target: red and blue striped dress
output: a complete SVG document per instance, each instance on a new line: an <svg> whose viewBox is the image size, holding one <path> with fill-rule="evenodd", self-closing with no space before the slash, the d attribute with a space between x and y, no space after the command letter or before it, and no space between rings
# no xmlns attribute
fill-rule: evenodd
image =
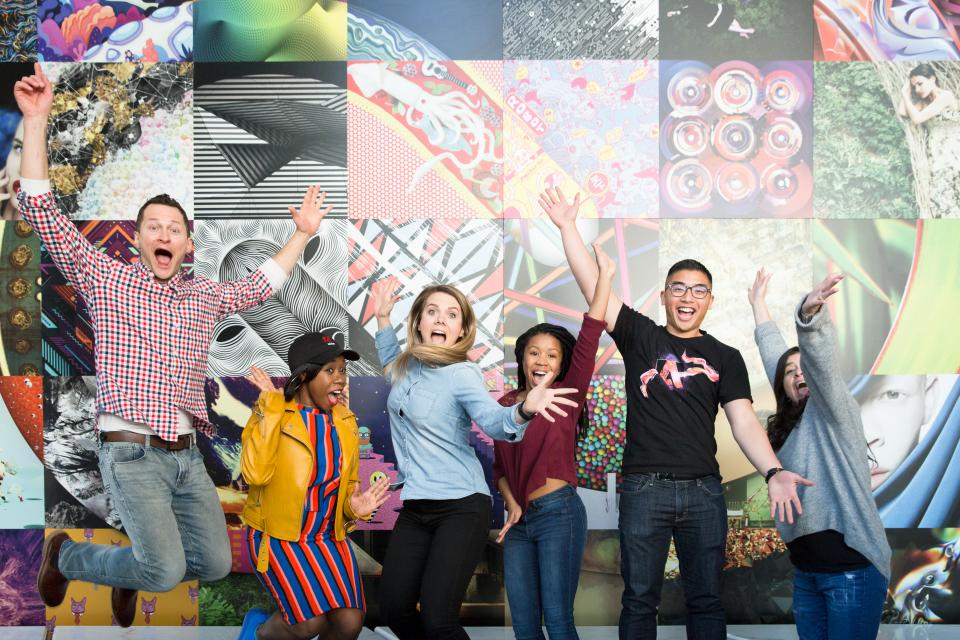
<svg viewBox="0 0 960 640"><path fill-rule="evenodd" d="M316 464L309 484L303 512L300 539L295 542L269 538L269 564L267 572L255 572L260 580L275 599L287 623L296 624L338 608L354 608L365 610L363 591L357 563L348 540L337 541L333 532L341 477L342 453L338 435L330 414L302 407L301 414L317 453ZM248 548L255 566L263 533L251 528L248 535Z"/></svg>

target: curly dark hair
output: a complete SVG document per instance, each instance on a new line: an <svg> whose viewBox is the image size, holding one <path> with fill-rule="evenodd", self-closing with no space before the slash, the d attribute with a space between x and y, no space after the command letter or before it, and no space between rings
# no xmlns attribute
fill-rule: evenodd
<svg viewBox="0 0 960 640"><path fill-rule="evenodd" d="M776 409L774 414L767 418L767 435L773 450L778 451L801 418L806 404L806 398L802 399L800 403L794 403L786 394L783 383L785 375L785 371L788 358L792 355L800 353L799 347L794 346L783 353L777 363L773 387L776 404Z"/></svg>
<svg viewBox="0 0 960 640"><path fill-rule="evenodd" d="M568 372L572 358L572 353L576 340L569 330L561 326L549 323L540 323L530 328L518 337L515 346L515 356L518 367L518 390L528 390L527 382L523 364L523 356L528 343L534 336L542 334L549 335L557 339L562 348L561 365L555 383L564 380ZM588 425L586 402L578 418L576 435L577 439L584 433Z"/></svg>

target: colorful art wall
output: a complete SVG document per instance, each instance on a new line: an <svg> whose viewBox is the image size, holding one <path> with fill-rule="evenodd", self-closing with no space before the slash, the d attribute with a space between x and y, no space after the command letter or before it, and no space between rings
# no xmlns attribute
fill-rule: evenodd
<svg viewBox="0 0 960 640"><path fill-rule="evenodd" d="M388 275L400 279L397 330L422 286L449 282L469 294L479 321L474 358L494 398L516 383L515 338L532 324L548 320L576 331L586 307L563 255L559 234L536 203L545 186L584 195L579 228L586 242L599 242L617 263L616 294L659 322L664 273L679 258L694 257L713 270L716 299L703 327L743 351L760 419L772 413L774 400L754 344L746 290L761 265L774 272L768 298L773 315L792 343L791 313L800 297L829 270L848 275L828 309L838 330L841 368L863 415L864 436L871 444L874 493L895 557L884 622L960 624L960 456L960 344L955 330L960 307L960 107L914 125L902 102L924 103L909 84L914 68L935 75L938 90L960 96L960 9L943 0L209 0L42 0L4 2L0 14L0 300L0 625L110 625L109 589L74 583L63 606L45 610L32 588L44 529L66 528L74 540L128 545L96 465L94 327L87 310L16 209L22 135L11 86L38 59L55 84L56 99L48 139L58 202L85 237L117 261L136 262L133 221L144 198L166 191L184 204L192 220L195 249L184 268L221 281L245 274L282 246L292 229L287 208L318 182L334 207L281 293L262 307L222 320L213 334L205 393L218 434L199 442L230 527L235 573L214 584L187 583L169 593L140 595L136 625L238 625L249 606L274 606L252 573L239 516L247 488L239 470L240 435L257 392L244 377L255 364L282 382L289 343L303 332L336 326L362 359L350 365L349 399L363 430L361 481L398 472L385 407L388 390L374 349L370 286ZM602 337L588 403L590 422L578 452L578 482L591 527L576 604L579 625L616 625L620 593L616 490L625 434L624 363L608 335ZM716 433L730 523L723 598L730 623L791 623L792 568L769 515L764 483L742 455L721 415ZM461 613L466 624L507 626L502 548L493 541L504 516L497 496L489 541ZM397 494L352 535L370 607L367 623L376 625L381 564L401 500ZM675 553L666 566L661 622L682 623L684 608ZM493 443L476 428L469 437L492 485Z"/></svg>

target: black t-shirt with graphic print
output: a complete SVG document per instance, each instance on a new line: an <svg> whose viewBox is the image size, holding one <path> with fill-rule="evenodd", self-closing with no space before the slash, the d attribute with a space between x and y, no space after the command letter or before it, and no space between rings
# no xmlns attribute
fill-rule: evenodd
<svg viewBox="0 0 960 640"><path fill-rule="evenodd" d="M719 408L728 402L744 398L752 401L747 370L740 352L707 334L691 338L677 337L630 307L623 305L611 334L623 358L626 372L627 414L627 435L622 467L622 473L667 472L682 477L720 476L714 425Z"/></svg>

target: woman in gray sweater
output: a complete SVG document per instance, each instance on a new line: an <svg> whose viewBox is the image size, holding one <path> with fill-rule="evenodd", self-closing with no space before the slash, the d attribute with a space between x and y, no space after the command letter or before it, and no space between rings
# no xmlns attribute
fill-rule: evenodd
<svg viewBox="0 0 960 640"><path fill-rule="evenodd" d="M827 311L822 311L823 302L836 292L843 275L831 273L807 295L798 306L795 315L799 346L789 350L767 308L764 298L770 275L761 269L747 294L756 320L755 338L777 401L776 413L768 419L768 436L782 463L816 484L801 488L804 511L792 524L776 523L795 567L794 590L794 614L800 640L829 639L855 640L876 638L890 574L890 549L871 491L868 452L859 409L838 369L836 336Z"/></svg>

